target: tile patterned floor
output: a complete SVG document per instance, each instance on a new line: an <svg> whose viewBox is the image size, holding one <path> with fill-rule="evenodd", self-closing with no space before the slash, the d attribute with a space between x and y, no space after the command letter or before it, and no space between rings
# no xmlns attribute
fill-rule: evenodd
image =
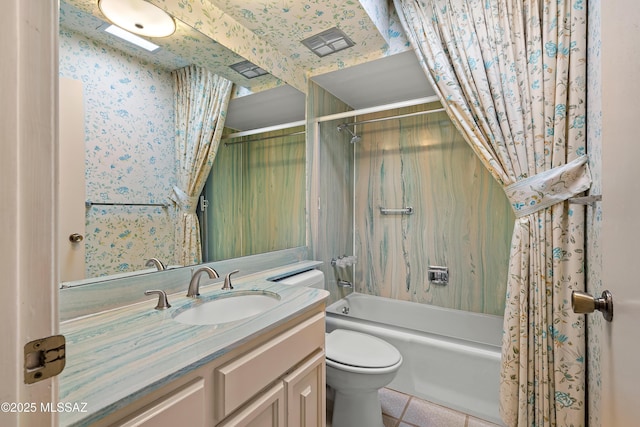
<svg viewBox="0 0 640 427"><path fill-rule="evenodd" d="M386 388L379 393L383 415L383 422L385 427L497 427L498 425L474 417L421 399ZM327 413L327 427L331 427L332 396L328 390Z"/></svg>

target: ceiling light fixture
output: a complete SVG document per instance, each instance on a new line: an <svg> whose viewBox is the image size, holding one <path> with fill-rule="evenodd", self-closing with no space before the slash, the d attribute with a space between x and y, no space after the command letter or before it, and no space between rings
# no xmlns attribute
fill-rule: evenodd
<svg viewBox="0 0 640 427"><path fill-rule="evenodd" d="M136 45L150 52L154 52L161 47L145 39L127 31L115 25L104 24L104 31L120 38L126 41Z"/></svg>
<svg viewBox="0 0 640 427"><path fill-rule="evenodd" d="M336 27L334 27L327 30L303 40L300 42L313 52L320 57L323 57L347 48L354 46L355 44L345 33Z"/></svg>
<svg viewBox="0 0 640 427"><path fill-rule="evenodd" d="M144 0L99 0L98 3L99 8L106 18L112 23L132 33L148 37L166 37L174 33L176 28L175 22L170 15L160 8Z"/></svg>
<svg viewBox="0 0 640 427"><path fill-rule="evenodd" d="M230 64L230 68L244 76L245 78L250 79L263 75L268 74L268 72L256 65L247 60L235 64L231 65Z"/></svg>

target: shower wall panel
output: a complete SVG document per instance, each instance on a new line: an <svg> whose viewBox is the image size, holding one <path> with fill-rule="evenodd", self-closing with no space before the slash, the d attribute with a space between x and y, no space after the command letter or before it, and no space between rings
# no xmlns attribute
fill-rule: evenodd
<svg viewBox="0 0 640 427"><path fill-rule="evenodd" d="M304 130L303 126L244 137L233 142L246 142L226 146L221 142L207 185L208 213L208 237L209 260L214 261L304 246L305 242L305 134L290 135Z"/></svg>
<svg viewBox="0 0 640 427"><path fill-rule="evenodd" d="M356 133L363 138L356 146L355 165L355 253L360 258L355 270L356 291L363 293L469 311L503 315L510 241L514 220L511 208L502 190L443 112L356 126ZM449 284L433 284L428 278L429 265L449 267ZM357 121L424 110L425 106L420 106L357 117ZM413 215L381 215L380 207L391 208L413 207ZM426 107L432 110L441 106L437 103Z"/></svg>
<svg viewBox="0 0 640 427"><path fill-rule="evenodd" d="M324 122L319 125L319 140L315 138L314 118L351 110L350 107L313 82L310 81L307 102L307 163L309 196L308 207L309 234L308 245L313 258L324 262L320 269L325 273L327 288L331 293L331 301L338 299L349 291L345 288L338 288L336 284L339 278L346 281L352 281L353 269L337 269L331 266L331 259L341 255L349 255L353 254L354 146L350 143L351 135L337 130L337 125L347 120Z"/></svg>

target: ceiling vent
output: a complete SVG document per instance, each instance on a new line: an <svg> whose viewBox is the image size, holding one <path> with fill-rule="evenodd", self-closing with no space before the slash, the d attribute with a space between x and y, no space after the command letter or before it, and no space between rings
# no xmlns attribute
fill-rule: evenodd
<svg viewBox="0 0 640 427"><path fill-rule="evenodd" d="M334 27L315 35L301 41L301 43L313 52L320 57L323 57L347 48L354 46L355 44L346 34L336 27Z"/></svg>
<svg viewBox="0 0 640 427"><path fill-rule="evenodd" d="M245 78L250 79L258 77L263 75L268 74L268 72L256 65L247 60L235 64L231 65L230 64L230 68L244 76Z"/></svg>

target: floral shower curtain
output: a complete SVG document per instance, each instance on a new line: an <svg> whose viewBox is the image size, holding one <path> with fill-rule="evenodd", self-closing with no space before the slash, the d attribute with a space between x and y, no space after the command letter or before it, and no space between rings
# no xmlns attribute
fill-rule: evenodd
<svg viewBox="0 0 640 427"><path fill-rule="evenodd" d="M201 249L199 224L196 211L199 196L213 164L221 138L232 87L231 82L200 67L192 65L172 72L174 82L176 129L176 158L177 184L173 189L172 199L178 207L176 236L176 249L179 255L177 261L183 266L201 263Z"/></svg>
<svg viewBox="0 0 640 427"><path fill-rule="evenodd" d="M580 0L393 0L406 33L428 78L438 94L450 117L488 169L503 186L516 216L511 248L505 309L500 387L500 414L507 426L581 426L585 424L585 317L573 314L570 304L571 291L584 289L584 208L568 203L567 199L588 189L591 183L585 150L586 56L586 1Z"/></svg>

